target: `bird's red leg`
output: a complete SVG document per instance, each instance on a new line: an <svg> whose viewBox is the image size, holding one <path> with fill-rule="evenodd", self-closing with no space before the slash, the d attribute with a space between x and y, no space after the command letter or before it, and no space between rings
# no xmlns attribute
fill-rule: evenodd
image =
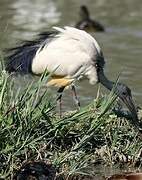
<svg viewBox="0 0 142 180"><path fill-rule="evenodd" d="M78 110L80 110L80 102L77 96L76 90L74 85L71 86L74 100L75 100L75 104L77 105Z"/></svg>
<svg viewBox="0 0 142 180"><path fill-rule="evenodd" d="M61 119L62 115L62 94L65 88L64 86L62 87L60 87L57 92L58 94L56 101L59 102L59 114Z"/></svg>

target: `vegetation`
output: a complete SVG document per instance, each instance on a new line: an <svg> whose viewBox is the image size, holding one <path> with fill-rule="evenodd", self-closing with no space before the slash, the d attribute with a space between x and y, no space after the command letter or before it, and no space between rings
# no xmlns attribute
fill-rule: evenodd
<svg viewBox="0 0 142 180"><path fill-rule="evenodd" d="M49 94L47 87L43 91L42 87L49 78L44 75L39 79L38 83L33 82L29 84L23 89L15 89L13 80L5 71L1 71L0 78L0 177L4 179L12 179L14 174L21 166L25 161L40 160L52 165L56 170L56 174L57 178L71 179L75 176L80 175L93 176L93 171L91 171L91 167L98 164L111 165L118 164L123 165L124 163L130 166L134 166L141 167L142 158L142 141L139 139L138 134L125 118L118 118L112 110L117 102L113 90L109 95L102 97L98 97L87 106L82 108L78 113L77 111L65 113L61 119L55 111L56 101Z"/></svg>

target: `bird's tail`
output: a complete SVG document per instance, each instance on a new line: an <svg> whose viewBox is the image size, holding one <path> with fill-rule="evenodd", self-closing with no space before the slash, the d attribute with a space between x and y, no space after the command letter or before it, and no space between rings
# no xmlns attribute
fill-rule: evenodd
<svg viewBox="0 0 142 180"><path fill-rule="evenodd" d="M9 49L5 50L6 54L7 54L5 58L5 69L10 73L15 71L18 72L27 73L32 72L32 63L34 56L35 56L38 49L42 50L42 48L58 33L54 31L50 31L52 32L46 32L39 34L37 39L32 41L23 41L19 46Z"/></svg>
<svg viewBox="0 0 142 180"><path fill-rule="evenodd" d="M36 52L37 48L35 46L31 47L25 46L25 44L18 46L14 48L9 49L8 48L7 53L9 53L6 57L5 63L5 67L6 71L8 71L10 73L15 71L20 72L27 73L31 71L31 68L32 60Z"/></svg>

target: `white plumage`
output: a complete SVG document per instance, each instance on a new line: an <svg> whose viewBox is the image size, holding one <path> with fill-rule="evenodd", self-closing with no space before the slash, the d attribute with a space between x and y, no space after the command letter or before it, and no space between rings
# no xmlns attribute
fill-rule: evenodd
<svg viewBox="0 0 142 180"><path fill-rule="evenodd" d="M76 79L83 75L84 76L86 76L89 80L91 84L95 84L98 80L96 69L94 65L95 61L94 61L97 57L101 51L99 46L96 40L90 35L84 31L69 27L65 27L65 29L57 28L57 27L53 29L55 29L59 31L60 32L49 44L45 45L43 49L41 51L39 47L39 49L36 54L33 60L32 66L32 70L35 74L39 74L43 73L46 68L49 72L53 72L54 71L55 75L63 76L67 78Z"/></svg>

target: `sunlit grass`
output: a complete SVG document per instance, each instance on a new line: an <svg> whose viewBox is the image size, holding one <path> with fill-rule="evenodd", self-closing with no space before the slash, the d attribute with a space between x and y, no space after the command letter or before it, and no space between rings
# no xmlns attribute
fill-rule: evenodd
<svg viewBox="0 0 142 180"><path fill-rule="evenodd" d="M8 75L5 71L1 71L0 78L0 177L6 179L12 179L13 175L17 169L19 169L23 162L31 160L42 160L51 162L58 171L58 176L62 176L67 179L76 175L94 175L90 168L93 164L102 163L106 165L112 165L117 163L122 164L126 163L130 166L141 166L141 154L142 142L139 138L136 132L126 119L117 117L112 111L116 97L112 91L108 96L100 97L99 96L87 106L81 108L79 112L75 111L66 113L61 119L57 114L55 108L56 104L55 100L49 95L48 88L43 90L42 88L49 77L44 74L39 80L38 82L31 82L23 89L18 89L15 93L14 83L10 75Z"/></svg>

